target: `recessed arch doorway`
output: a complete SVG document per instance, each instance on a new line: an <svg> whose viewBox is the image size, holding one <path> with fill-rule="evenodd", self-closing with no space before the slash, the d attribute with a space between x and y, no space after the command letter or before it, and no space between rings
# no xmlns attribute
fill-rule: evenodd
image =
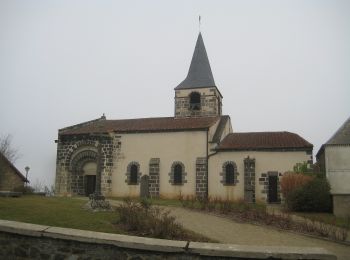
<svg viewBox="0 0 350 260"><path fill-rule="evenodd" d="M93 161L91 161L86 163L85 163L82 168L83 172L84 184L85 195L88 196L96 191L96 181L97 167L97 163Z"/></svg>
<svg viewBox="0 0 350 260"><path fill-rule="evenodd" d="M96 187L97 179L97 152L93 150L83 150L75 155L72 159L70 165L70 169L71 181L70 186L72 194L77 195L88 196L96 191Z"/></svg>

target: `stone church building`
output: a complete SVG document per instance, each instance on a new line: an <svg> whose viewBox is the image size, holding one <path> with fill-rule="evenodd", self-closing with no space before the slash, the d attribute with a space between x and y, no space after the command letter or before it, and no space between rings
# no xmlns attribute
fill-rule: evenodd
<svg viewBox="0 0 350 260"><path fill-rule="evenodd" d="M283 173L292 169L296 163L305 162L312 163L312 153L313 145L295 133L285 132L261 132L235 133L232 128L230 117L222 114L222 95L214 80L201 33L199 33L187 77L175 89L175 106L174 117L162 117L120 120L107 120L105 115L98 119L67 127L59 130L57 143L56 192L63 195L88 195L96 191L108 196L133 196L148 195L152 197L176 198L180 195L219 197L223 199L244 199L249 202L262 201L271 203L280 201L279 180Z"/></svg>

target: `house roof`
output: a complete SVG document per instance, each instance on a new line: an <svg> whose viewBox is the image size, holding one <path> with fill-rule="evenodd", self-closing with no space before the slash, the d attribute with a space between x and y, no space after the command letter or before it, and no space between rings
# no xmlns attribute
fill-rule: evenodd
<svg viewBox="0 0 350 260"><path fill-rule="evenodd" d="M220 121L216 130L213 136L212 141L212 142L219 143L221 139L223 132L227 123L230 119L230 117L228 116L222 116L220 119Z"/></svg>
<svg viewBox="0 0 350 260"><path fill-rule="evenodd" d="M328 145L350 145L350 116L343 124L333 135L326 143L322 145L316 155L316 157L319 157L322 153L324 151L324 147Z"/></svg>
<svg viewBox="0 0 350 260"><path fill-rule="evenodd" d="M209 61L205 47L201 33L199 33L190 66L187 76L174 90L185 89L199 88L208 87L216 87L213 75L211 69Z"/></svg>
<svg viewBox="0 0 350 260"><path fill-rule="evenodd" d="M286 132L248 132L246 133L232 133L226 136L219 145L217 149L220 150L269 150L292 149L312 149L313 145L298 135L294 133Z"/></svg>
<svg viewBox="0 0 350 260"><path fill-rule="evenodd" d="M335 133L326 143L326 145L341 145L350 144L350 116L343 124Z"/></svg>
<svg viewBox="0 0 350 260"><path fill-rule="evenodd" d="M10 162L5 155L2 155L4 154L0 152L0 161L4 162L7 165L24 181L22 182L29 182L25 177L13 164L13 163Z"/></svg>
<svg viewBox="0 0 350 260"><path fill-rule="evenodd" d="M205 129L215 124L216 121L220 119L220 115L216 117L209 117L187 118L162 117L154 118L127 119L117 120L107 120L103 118L76 125L59 130L59 134L62 135L89 134L100 133L117 132L121 133L144 132L153 132L176 131L185 131Z"/></svg>

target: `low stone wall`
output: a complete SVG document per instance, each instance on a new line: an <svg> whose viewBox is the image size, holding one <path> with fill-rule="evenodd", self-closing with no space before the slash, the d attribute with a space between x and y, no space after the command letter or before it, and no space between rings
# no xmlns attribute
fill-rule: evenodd
<svg viewBox="0 0 350 260"><path fill-rule="evenodd" d="M0 220L0 259L71 259L165 259L228 259L319 259L332 260L337 258L327 251L321 248L274 247L233 245L225 244L204 243L156 239L122 235L79 230L30 224L11 221Z"/></svg>

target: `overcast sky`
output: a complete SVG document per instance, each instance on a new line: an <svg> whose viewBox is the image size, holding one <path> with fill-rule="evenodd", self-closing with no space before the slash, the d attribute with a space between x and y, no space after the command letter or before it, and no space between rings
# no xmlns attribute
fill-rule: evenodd
<svg viewBox="0 0 350 260"><path fill-rule="evenodd" d="M22 157L16 162L17 168L24 173L24 166L30 166L29 179L33 184L38 180L48 185L53 184L55 176L56 144L58 129L74 124L98 118L104 113L110 119L174 116L174 88L186 77L198 32L198 15L203 16L201 29L216 84L223 96L223 113L231 116L234 131L288 131L297 133L313 144L315 155L322 143L326 142L350 115L350 1L323 0L227 1L163 1L45 1L33 1L0 0L0 134L13 134L13 146L19 148Z"/></svg>

